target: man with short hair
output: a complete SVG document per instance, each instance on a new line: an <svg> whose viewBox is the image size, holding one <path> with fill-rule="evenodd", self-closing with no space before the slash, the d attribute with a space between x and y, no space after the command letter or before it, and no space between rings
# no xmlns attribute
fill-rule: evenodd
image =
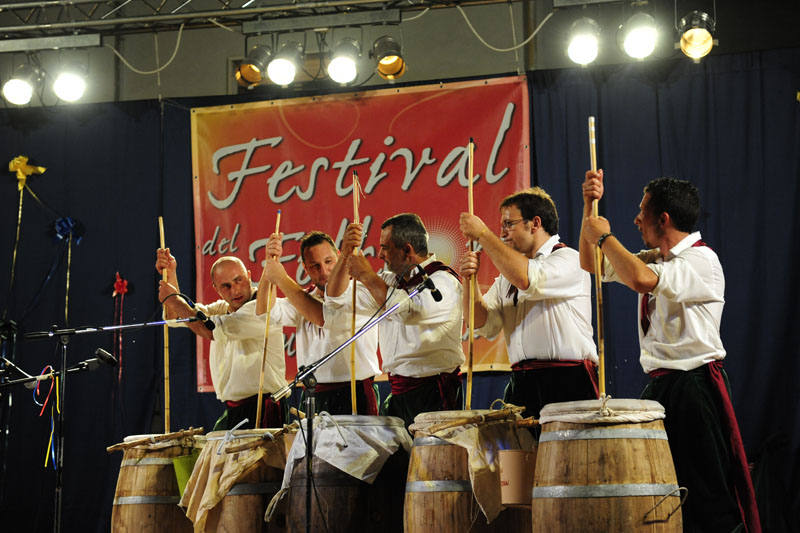
<svg viewBox="0 0 800 533"><path fill-rule="evenodd" d="M327 284L333 277L347 277L344 267L337 268L339 252L332 238L326 233L314 231L304 235L300 242L300 259L313 284L305 290L287 274L279 259L282 254L282 234L272 233L267 244L266 280L276 285L286 297L278 298L270 313L271 319L278 321L285 327L296 327L296 350L298 367L311 365L350 339L352 323L352 306L332 311L323 301ZM326 411L331 414L352 414L350 350L349 346L316 370L314 375L317 381L315 400L317 412ZM377 415L378 411L373 382L374 376L380 373L377 355L377 329L372 329L355 341L356 401L358 414ZM356 329L360 328L372 314L359 309L356 315ZM360 284L358 290L366 291Z"/></svg>
<svg viewBox="0 0 800 533"><path fill-rule="evenodd" d="M400 304L396 311L379 324L379 342L384 371L388 373L392 392L382 407L382 414L401 417L408 427L418 413L461 408L459 367L465 360L461 344L462 322L462 289L458 274L436 259L435 255L428 252L428 233L418 215L404 212L389 218L381 226L379 258L385 262L387 268L379 275L375 273L365 256L350 252L361 245L363 228L360 224L349 224L343 242L343 255L347 254L347 267L351 276L366 286L369 294L359 295L358 307L374 310ZM332 309L345 307L347 297L340 294L341 288L330 286L327 297ZM424 281L422 271L430 278L439 294L426 290L410 299L408 292Z"/></svg>
<svg viewBox="0 0 800 533"><path fill-rule="evenodd" d="M702 241L700 233L694 230L700 211L698 189L687 181L665 178L654 179L645 188L639 212L634 221L647 249L635 254L628 251L611 231L609 220L592 215L592 202L603 197L603 171L587 171L583 185L584 213L580 245L581 266L588 272L595 272L595 245L606 255L602 265L604 279L622 283L639 293L639 320L640 364L651 379L641 396L664 405L666 416L664 421L679 484L688 488L688 498L683 507L684 531L734 531L746 524L748 532L761 531L750 475L738 426L731 402L727 376L721 365L726 353L720 337L720 325L724 302L724 274L716 253Z"/></svg>
<svg viewBox="0 0 800 533"><path fill-rule="evenodd" d="M548 403L593 399L598 397L597 358L591 321L591 281L589 275L581 270L578 252L559 242L557 209L550 196L541 188L535 187L519 191L505 198L500 205L500 238L491 232L479 217L463 212L460 217L460 228L466 239L478 242L500 272L485 296L476 290L474 306L476 334L491 338L503 331L512 371L504 398L508 403L527 407L524 415L538 418L541 408ZM481 252L466 251L461 261L461 272L465 285L465 292L469 290L469 277L479 272ZM465 315L469 314L469 301L465 298Z"/></svg>
<svg viewBox="0 0 800 533"><path fill-rule="evenodd" d="M211 267L211 281L221 299L207 305L197 304L194 310L178 295L177 262L168 249L157 249L156 269L159 273L167 269L167 281L159 281L159 299L164 305L165 319L191 318L196 316L198 310L205 314L214 328L210 329L201 321L185 324L197 335L211 341L209 361L212 382L218 399L226 403L226 409L215 424L214 430L229 430L246 418L249 422L241 428L252 428L256 427L257 399L265 338L265 315L256 315L256 292L251 288L251 273L239 258L231 256L220 257ZM281 323L271 323L270 327L264 378L264 402L260 427L282 427L286 417L284 402L274 402L269 394L285 386L285 364Z"/></svg>

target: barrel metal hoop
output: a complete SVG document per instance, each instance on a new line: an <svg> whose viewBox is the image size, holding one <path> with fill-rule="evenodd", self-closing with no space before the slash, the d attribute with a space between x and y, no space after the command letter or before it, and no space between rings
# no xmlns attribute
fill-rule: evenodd
<svg viewBox="0 0 800 533"><path fill-rule="evenodd" d="M134 466L169 465L173 465L173 458L169 457L144 457L140 458L126 459L121 462L121 467Z"/></svg>
<svg viewBox="0 0 800 533"><path fill-rule="evenodd" d="M622 428L613 429L609 428L591 428L587 429L572 429L541 432L539 442L583 440L600 439L644 439L667 440L666 430L650 429Z"/></svg>
<svg viewBox="0 0 800 533"><path fill-rule="evenodd" d="M472 486L470 480L434 480L430 481L410 481L406 483L406 493L442 492L472 492Z"/></svg>
<svg viewBox="0 0 800 533"><path fill-rule="evenodd" d="M443 439L437 437L429 436L424 436L420 437L415 437L413 441L413 446L434 446L451 445L450 443Z"/></svg>
<svg viewBox="0 0 800 533"><path fill-rule="evenodd" d="M343 488L352 487L356 487L367 483L358 479L348 475L339 476L333 475L321 475L313 474L313 487L338 487ZM290 488L306 487L307 483L307 479L304 474L302 477L292 477L290 483Z"/></svg>
<svg viewBox="0 0 800 533"><path fill-rule="evenodd" d="M252 483L242 483L234 485L228 492L226 496L239 495L273 494L275 494L281 489L281 482L277 481L272 482Z"/></svg>
<svg viewBox="0 0 800 533"><path fill-rule="evenodd" d="M180 500L180 496L131 496L127 497L118 497L113 500L113 505L124 505L147 504L170 504L177 505Z"/></svg>
<svg viewBox="0 0 800 533"><path fill-rule="evenodd" d="M533 487L532 494L532 499L557 498L592 498L615 497L654 496L665 496L677 490L679 486L672 484L617 484L615 485L590 485L576 486L562 485Z"/></svg>

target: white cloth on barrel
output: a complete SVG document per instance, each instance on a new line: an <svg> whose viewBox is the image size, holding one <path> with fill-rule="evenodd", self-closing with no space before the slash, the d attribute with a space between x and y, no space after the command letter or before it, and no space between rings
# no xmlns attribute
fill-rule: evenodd
<svg viewBox="0 0 800 533"><path fill-rule="evenodd" d="M432 435L454 445L464 448L468 456L468 469L474 497L490 524L505 507L501 504L499 450L517 449L532 451L535 445L535 440L527 430L516 428L517 415L513 418L460 425L437 431ZM490 410L473 410L471 411L442 411L419 414L409 429L417 437L431 435L426 429L445 422L471 418L478 415L484 415L494 412Z"/></svg>
<svg viewBox="0 0 800 533"><path fill-rule="evenodd" d="M276 429L260 429L258 430L237 430L232 432L232 439L225 443L223 450L218 449L227 433L222 431L209 433L205 445L196 462L179 504L185 511L187 517L193 522L195 531L205 531L208 513L219 504L239 479L257 467L261 461L268 467L283 470L286 462L286 436L280 435L273 440L266 440L260 445L247 450L234 453L227 453L224 448L235 446L244 442L260 441L265 432L275 433Z"/></svg>
<svg viewBox="0 0 800 533"><path fill-rule="evenodd" d="M373 483L388 458L402 447L409 453L413 443L401 418L358 415L329 415L325 414L315 417L313 444L313 455L325 461L334 467L356 478L369 484ZM300 431L294 441L286 461L286 466L281 491L289 487L293 470L306 457L306 447L305 438L308 419L303 419Z"/></svg>

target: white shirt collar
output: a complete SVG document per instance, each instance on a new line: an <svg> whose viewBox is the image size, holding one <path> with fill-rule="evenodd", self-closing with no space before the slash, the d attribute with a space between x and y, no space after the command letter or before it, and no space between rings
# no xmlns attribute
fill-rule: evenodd
<svg viewBox="0 0 800 533"><path fill-rule="evenodd" d="M560 239L559 235L555 234L548 239L537 251L534 257L543 256L549 256L552 252L555 245L559 243Z"/></svg>
<svg viewBox="0 0 800 533"><path fill-rule="evenodd" d="M678 255L683 251L688 248L692 246L699 240L701 240L701 236L699 230L688 235L675 245L670 250L668 254L668 259L672 259Z"/></svg>

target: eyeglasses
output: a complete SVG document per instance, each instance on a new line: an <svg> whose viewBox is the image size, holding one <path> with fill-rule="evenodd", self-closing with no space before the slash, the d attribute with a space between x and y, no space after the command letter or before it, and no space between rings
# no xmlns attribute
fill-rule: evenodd
<svg viewBox="0 0 800 533"><path fill-rule="evenodd" d="M516 224L520 222L526 221L529 219L520 218L522 219L512 220L506 220L501 222L501 228L507 230L511 230Z"/></svg>

